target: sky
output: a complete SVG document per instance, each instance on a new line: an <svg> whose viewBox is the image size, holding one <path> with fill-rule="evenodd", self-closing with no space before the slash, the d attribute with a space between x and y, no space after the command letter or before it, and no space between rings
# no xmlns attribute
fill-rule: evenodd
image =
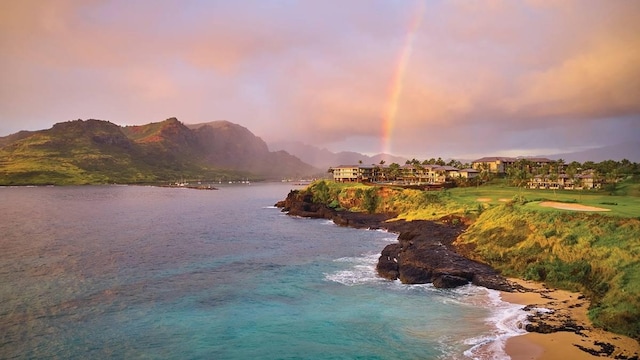
<svg viewBox="0 0 640 360"><path fill-rule="evenodd" d="M394 0L226 0L119 0L0 1L0 137L22 130L46 129L59 122L77 119L102 119L121 125L145 124L175 117L186 124L225 120L244 126L267 142L298 141L335 151L356 151L371 155L384 152L411 158L541 155L581 150L640 139L640 0L488 0L484 1Z"/></svg>

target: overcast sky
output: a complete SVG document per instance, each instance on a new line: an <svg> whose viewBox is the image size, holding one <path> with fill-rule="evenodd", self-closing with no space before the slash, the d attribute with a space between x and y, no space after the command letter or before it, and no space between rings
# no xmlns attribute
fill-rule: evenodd
<svg viewBox="0 0 640 360"><path fill-rule="evenodd" d="M350 150L373 154L385 151L413 158L550 154L640 139L640 0L474 1L349 0L165 1L20 0L0 2L0 137L21 130L42 130L64 120L97 118L123 125L143 124L175 117L187 124L225 119L246 127L266 141L296 140L334 150Z"/></svg>

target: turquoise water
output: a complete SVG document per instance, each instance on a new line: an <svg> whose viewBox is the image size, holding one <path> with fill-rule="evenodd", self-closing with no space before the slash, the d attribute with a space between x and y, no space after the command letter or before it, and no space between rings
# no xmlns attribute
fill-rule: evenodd
<svg viewBox="0 0 640 360"><path fill-rule="evenodd" d="M0 358L45 358L292 359L508 359L501 349L504 339L520 332L514 328L522 315L515 306L501 302L496 293L472 285L455 290L438 290L429 285L405 285L380 279L374 271L379 250L396 239L394 234L338 227L327 221L289 217L271 205L284 198L293 186L285 184L223 185L218 192L133 186L0 188L0 296Z"/></svg>

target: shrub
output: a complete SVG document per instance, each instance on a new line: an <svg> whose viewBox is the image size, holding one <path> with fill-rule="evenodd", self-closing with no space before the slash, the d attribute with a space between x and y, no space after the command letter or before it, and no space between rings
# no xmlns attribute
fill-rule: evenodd
<svg viewBox="0 0 640 360"><path fill-rule="evenodd" d="M367 212L371 213L375 212L379 203L379 198L377 194L377 189L372 187L373 188L369 188L364 191L363 206Z"/></svg>

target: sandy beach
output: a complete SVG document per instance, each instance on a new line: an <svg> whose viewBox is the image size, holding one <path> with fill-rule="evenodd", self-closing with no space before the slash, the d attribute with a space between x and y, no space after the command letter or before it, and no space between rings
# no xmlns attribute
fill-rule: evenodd
<svg viewBox="0 0 640 360"><path fill-rule="evenodd" d="M580 294L567 291L547 288L543 284L521 280L509 279L532 291L511 293L503 292L501 297L505 301L525 305L529 312L534 315L532 325L537 326L544 332L557 328L554 332L546 333L530 332L524 335L512 338L507 341L505 350L513 360L553 360L609 358L616 359L640 359L640 344L633 339L594 328L586 315L590 301ZM547 309L552 311L542 311L538 309Z"/></svg>

